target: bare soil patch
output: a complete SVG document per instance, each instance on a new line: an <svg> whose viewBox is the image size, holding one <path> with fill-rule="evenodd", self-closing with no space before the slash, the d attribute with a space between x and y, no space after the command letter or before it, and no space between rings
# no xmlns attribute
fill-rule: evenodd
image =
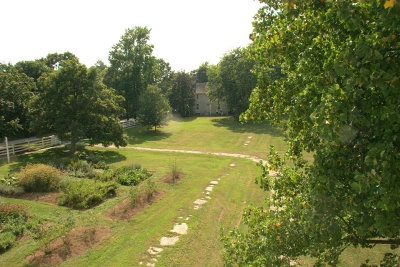
<svg viewBox="0 0 400 267"><path fill-rule="evenodd" d="M106 213L107 216L114 220L128 220L154 202L161 198L164 193L165 192L159 191L155 191L151 199L146 199L148 198L144 197L139 198L135 205L133 205L132 206L130 197L127 198L121 201L115 206L109 209Z"/></svg>
<svg viewBox="0 0 400 267"><path fill-rule="evenodd" d="M57 239L48 245L47 249L43 248L40 249L32 255L28 256L26 259L30 264L45 265L55 265L67 260L78 256L84 253L88 250L95 244L102 241L105 238L111 234L110 228L106 226L96 226L94 227L82 227L74 228L64 236Z"/></svg>
<svg viewBox="0 0 400 267"><path fill-rule="evenodd" d="M15 195L11 195L6 197L21 199L34 201L45 202L56 205L58 204L57 199L60 194L60 192L48 192L44 193L30 192L31 193L26 193Z"/></svg>
<svg viewBox="0 0 400 267"><path fill-rule="evenodd" d="M177 183L186 176L186 174L179 172L177 177L174 180L171 173L168 174L164 176L161 180L162 182L171 184L175 184Z"/></svg>

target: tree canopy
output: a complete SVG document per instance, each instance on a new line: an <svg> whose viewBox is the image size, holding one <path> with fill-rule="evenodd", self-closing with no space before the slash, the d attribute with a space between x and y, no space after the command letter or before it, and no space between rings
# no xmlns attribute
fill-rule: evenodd
<svg viewBox="0 0 400 267"><path fill-rule="evenodd" d="M349 246L371 247L377 244L390 244L395 246L400 244L400 142L399 138L400 130L400 82L399 37L400 5L393 1L278 1L266 0L256 16L252 38L251 52L255 61L259 78L258 87L252 92L250 109L241 116L243 120L269 120L275 123L285 122L290 148L286 158L280 158L272 149L262 175L257 180L264 189L273 191L264 206L251 208L245 212L244 221L250 228L246 234L236 230L224 239L226 252L225 257L227 262L241 265L274 266L286 265L304 255L309 255L317 259L316 265L336 265L343 250ZM285 76L271 80L271 67L279 63ZM304 150L312 152L315 159L311 163L302 160L301 154ZM393 262L384 266L395 266L396 255L386 254L384 262Z"/></svg>
<svg viewBox="0 0 400 267"><path fill-rule="evenodd" d="M194 91L192 87L192 79L190 74L183 72L178 72L174 74L172 79L170 92L169 95L169 101L172 108L176 110L182 117L185 117L193 115L193 108L195 101L194 97L195 97Z"/></svg>
<svg viewBox="0 0 400 267"><path fill-rule="evenodd" d="M150 84L154 81L153 66L155 62L154 57L152 57L153 45L149 44L148 43L150 36L150 30L146 27L135 27L126 30L116 45L114 45L109 55L110 66L105 77L105 82L108 86L112 87L125 98L126 117L131 118L136 117L139 106L139 96L145 89Z"/></svg>
<svg viewBox="0 0 400 267"><path fill-rule="evenodd" d="M157 131L157 127L161 126L166 120L166 118L170 109L167 98L162 94L161 89L155 85L151 85L140 95L139 101L140 107L138 113L138 117L141 125L150 127L154 127L155 132Z"/></svg>
<svg viewBox="0 0 400 267"><path fill-rule="evenodd" d="M29 128L29 104L34 91L36 90L36 86L34 80L23 73L19 73L15 67L11 65L0 64L0 137L20 136L27 132Z"/></svg>
<svg viewBox="0 0 400 267"><path fill-rule="evenodd" d="M36 119L35 128L40 133L51 131L57 134L60 138L71 141L71 152L75 152L75 146L78 141L82 139L87 138L91 144L101 143L106 146L113 143L117 146L125 146L126 142L123 136L123 129L119 122L119 117L124 111L122 107L123 97L117 96L114 90L106 87L101 81L96 68L88 69L75 58L74 59L63 61L60 65L59 70L44 75L39 79L38 84L42 91L35 101L35 111Z"/></svg>
<svg viewBox="0 0 400 267"><path fill-rule="evenodd" d="M248 55L246 49L242 48L238 48L226 54L223 57L217 66L210 67L207 72L208 82L208 94L211 99L215 100L226 101L228 108L237 120L240 114L245 111L249 106L249 98L252 91L255 87L257 82L257 76L250 71L254 68L254 61Z"/></svg>

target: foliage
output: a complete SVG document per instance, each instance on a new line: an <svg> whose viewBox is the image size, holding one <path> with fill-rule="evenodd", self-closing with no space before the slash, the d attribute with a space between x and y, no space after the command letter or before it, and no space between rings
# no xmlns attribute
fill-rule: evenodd
<svg viewBox="0 0 400 267"><path fill-rule="evenodd" d="M115 181L123 185L137 185L141 182L151 177L153 175L145 168L135 168L134 166L130 167L129 166L125 166L115 170Z"/></svg>
<svg viewBox="0 0 400 267"><path fill-rule="evenodd" d="M129 190L130 204L133 207L135 207L139 200L140 196L139 187L137 186L131 186Z"/></svg>
<svg viewBox="0 0 400 267"><path fill-rule="evenodd" d="M340 254L348 246L371 247L376 244L399 244L400 226L400 185L398 181L400 167L395 163L400 161L399 142L400 116L397 111L399 104L399 34L400 7L397 3L392 7L384 7L384 1L268 1L258 14L254 23L252 51L256 64L260 82L251 97L251 106L242 119L253 119L257 121L268 119L275 123L286 119L290 151L283 160L272 151L268 158L269 166L262 166L263 174L258 180L263 189L272 191L272 197L266 200L266 207L252 208L244 214L244 221L249 227L248 233L234 231L225 239L226 259L228 263L271 266L285 265L304 254L317 258L316 266L327 264L336 265ZM277 80L271 79L269 69L279 63L285 76ZM313 151L314 161L310 163L302 161L301 150Z"/></svg>
<svg viewBox="0 0 400 267"><path fill-rule="evenodd" d="M24 192L23 188L13 185L1 184L0 182L0 194L5 195L18 195L24 193Z"/></svg>
<svg viewBox="0 0 400 267"><path fill-rule="evenodd" d="M138 112L138 116L140 124L144 126L150 127L154 127L155 132L158 126L163 125L165 121L169 111L170 107L169 107L167 98L161 94L161 90L157 86L151 85L140 95L139 102L140 106Z"/></svg>
<svg viewBox="0 0 400 267"><path fill-rule="evenodd" d="M212 100L226 101L228 108L237 120L240 114L246 110L249 106L249 98L252 91L256 86L257 80L257 76L252 71L255 65L254 60L249 57L245 48L237 48L224 55L218 65L208 69L207 74L209 82L207 86L209 88L208 95Z"/></svg>
<svg viewBox="0 0 400 267"><path fill-rule="evenodd" d="M16 177L9 174L8 175L2 178L0 178L0 184L9 185L16 185L18 181L18 179Z"/></svg>
<svg viewBox="0 0 400 267"><path fill-rule="evenodd" d="M34 125L37 131L42 132L52 131L57 134L60 138L71 141L71 152L75 152L77 142L83 138L88 138L91 144L101 143L106 146L112 143L118 147L126 145L126 141L123 137L123 129L119 122L119 116L124 112L120 105L123 101L122 97L116 95L114 91L106 87L102 84L95 68L89 70L76 59L63 61L60 65L59 70L51 73L42 75L38 82L38 86L43 91L35 101L35 110L36 120Z"/></svg>
<svg viewBox="0 0 400 267"><path fill-rule="evenodd" d="M153 74L153 66L156 60L151 56L153 49L153 45L148 44L150 37L150 30L146 27L136 27L132 28L128 28L117 43L110 52L109 56L110 66L105 77L105 83L116 90L121 95L125 98L125 102L124 106L126 111L126 118L134 118L136 117L139 105L139 97L141 94L154 79Z"/></svg>
<svg viewBox="0 0 400 267"><path fill-rule="evenodd" d="M26 223L29 217L29 215L27 211L27 207L21 205L15 204L0 204L0 252L7 250L16 240L16 236L21 234L26 228Z"/></svg>
<svg viewBox="0 0 400 267"><path fill-rule="evenodd" d="M74 160L67 166L68 168L68 170L72 172L74 177L85 177L92 178L95 176L93 168L91 164L84 160Z"/></svg>
<svg viewBox="0 0 400 267"><path fill-rule="evenodd" d="M62 193L58 199L58 204L69 207L79 209L86 209L94 206L98 204L106 198L114 196L118 187L118 185L114 182L103 182L94 180L80 179L78 180L71 180L66 183L61 189Z"/></svg>
<svg viewBox="0 0 400 267"><path fill-rule="evenodd" d="M145 190L147 201L150 201L153 196L155 191L156 191L156 185L153 179L151 178L150 178L146 180L145 185Z"/></svg>
<svg viewBox="0 0 400 267"><path fill-rule="evenodd" d="M192 79L189 74L182 71L183 72L177 72L172 79L172 83L170 93L168 97L172 109L173 109L183 117L187 117L193 115L193 108L195 101L195 96L194 91L192 87Z"/></svg>
<svg viewBox="0 0 400 267"><path fill-rule="evenodd" d="M206 63L201 64L197 70L195 72L196 82L199 83L204 83L208 82L208 78L207 74L209 67L210 69L210 64L208 62L204 62Z"/></svg>
<svg viewBox="0 0 400 267"><path fill-rule="evenodd" d="M108 169L108 167L105 162L104 160L104 156L100 153L96 151L91 151L86 153L85 151L80 151L82 152L78 152L77 157L78 159L87 161L92 166L97 169Z"/></svg>
<svg viewBox="0 0 400 267"><path fill-rule="evenodd" d="M15 68L21 73L25 74L29 77L33 78L36 83L42 74L52 72L53 68L48 67L45 62L41 59L42 60L28 61L21 61L15 64Z"/></svg>
<svg viewBox="0 0 400 267"><path fill-rule="evenodd" d="M27 133L29 129L29 122L28 118L29 114L29 105L31 97L36 88L36 86L33 79L22 73L20 73L11 65L0 64L0 137L4 138L5 136L10 137L23 135Z"/></svg>
<svg viewBox="0 0 400 267"><path fill-rule="evenodd" d="M57 190L60 184L60 180L61 172L55 168L47 165L41 164L28 164L26 167L22 168L18 176L18 185L22 187L26 192L48 192Z"/></svg>
<svg viewBox="0 0 400 267"><path fill-rule="evenodd" d="M179 172L178 166L176 160L174 160L174 161L171 165L170 169L171 173L172 182L175 183L179 177L180 170Z"/></svg>
<svg viewBox="0 0 400 267"><path fill-rule="evenodd" d="M104 182L111 181L115 178L115 175L113 170L112 169L108 169L106 170L105 170L97 176L96 175L96 179Z"/></svg>

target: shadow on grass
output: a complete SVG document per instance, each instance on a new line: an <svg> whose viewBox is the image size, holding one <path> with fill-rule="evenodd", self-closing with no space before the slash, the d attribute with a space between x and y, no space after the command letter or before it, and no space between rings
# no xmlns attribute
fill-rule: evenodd
<svg viewBox="0 0 400 267"><path fill-rule="evenodd" d="M286 139L286 136L283 130L270 125L268 121L260 123L249 122L244 124L239 123L241 122L234 121L232 117L223 117L225 118L214 119L212 120L213 124L217 127L222 127L226 128L232 132L243 133L247 132L257 134L268 134L272 136L278 137L282 137Z"/></svg>
<svg viewBox="0 0 400 267"><path fill-rule="evenodd" d="M74 156L70 152L68 146L65 146L54 148L39 152L21 155L13 159L10 165L10 172L15 172L20 170L20 168L26 166L28 163L33 164L39 164L37 163L48 164L54 162L58 162L71 160ZM95 154L101 157L104 162L108 164L114 163L126 160L126 157L122 155L117 151L113 150L102 150L88 149L82 146L78 146L76 151ZM5 161L0 162L0 166L7 164L8 163Z"/></svg>
<svg viewBox="0 0 400 267"><path fill-rule="evenodd" d="M148 141L160 141L169 137L173 134L170 133L166 133L161 131L162 130L157 130L157 132L154 132L154 130L149 130L148 128L139 126L138 127L134 127L127 130L126 133L128 137L128 144L130 145L141 144Z"/></svg>

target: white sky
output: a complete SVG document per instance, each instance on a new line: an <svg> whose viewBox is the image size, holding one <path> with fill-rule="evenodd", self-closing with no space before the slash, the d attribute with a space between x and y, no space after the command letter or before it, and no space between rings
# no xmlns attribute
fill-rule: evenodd
<svg viewBox="0 0 400 267"><path fill-rule="evenodd" d="M13 64L23 60L33 60L44 57L49 53L70 51L78 57L80 61L88 66L92 66L97 60L101 60L108 64L108 55L113 45L118 42L125 29L136 26L146 26L152 29L150 42L154 45L153 55L169 62L173 70L184 70L189 71L195 69L202 63L206 61L216 65L225 52L240 46L245 46L250 42L249 38L252 28L251 22L261 4L254 0L114 0L110 1L98 0L1 0L0 5L0 16L2 23L0 30L0 62Z"/></svg>

